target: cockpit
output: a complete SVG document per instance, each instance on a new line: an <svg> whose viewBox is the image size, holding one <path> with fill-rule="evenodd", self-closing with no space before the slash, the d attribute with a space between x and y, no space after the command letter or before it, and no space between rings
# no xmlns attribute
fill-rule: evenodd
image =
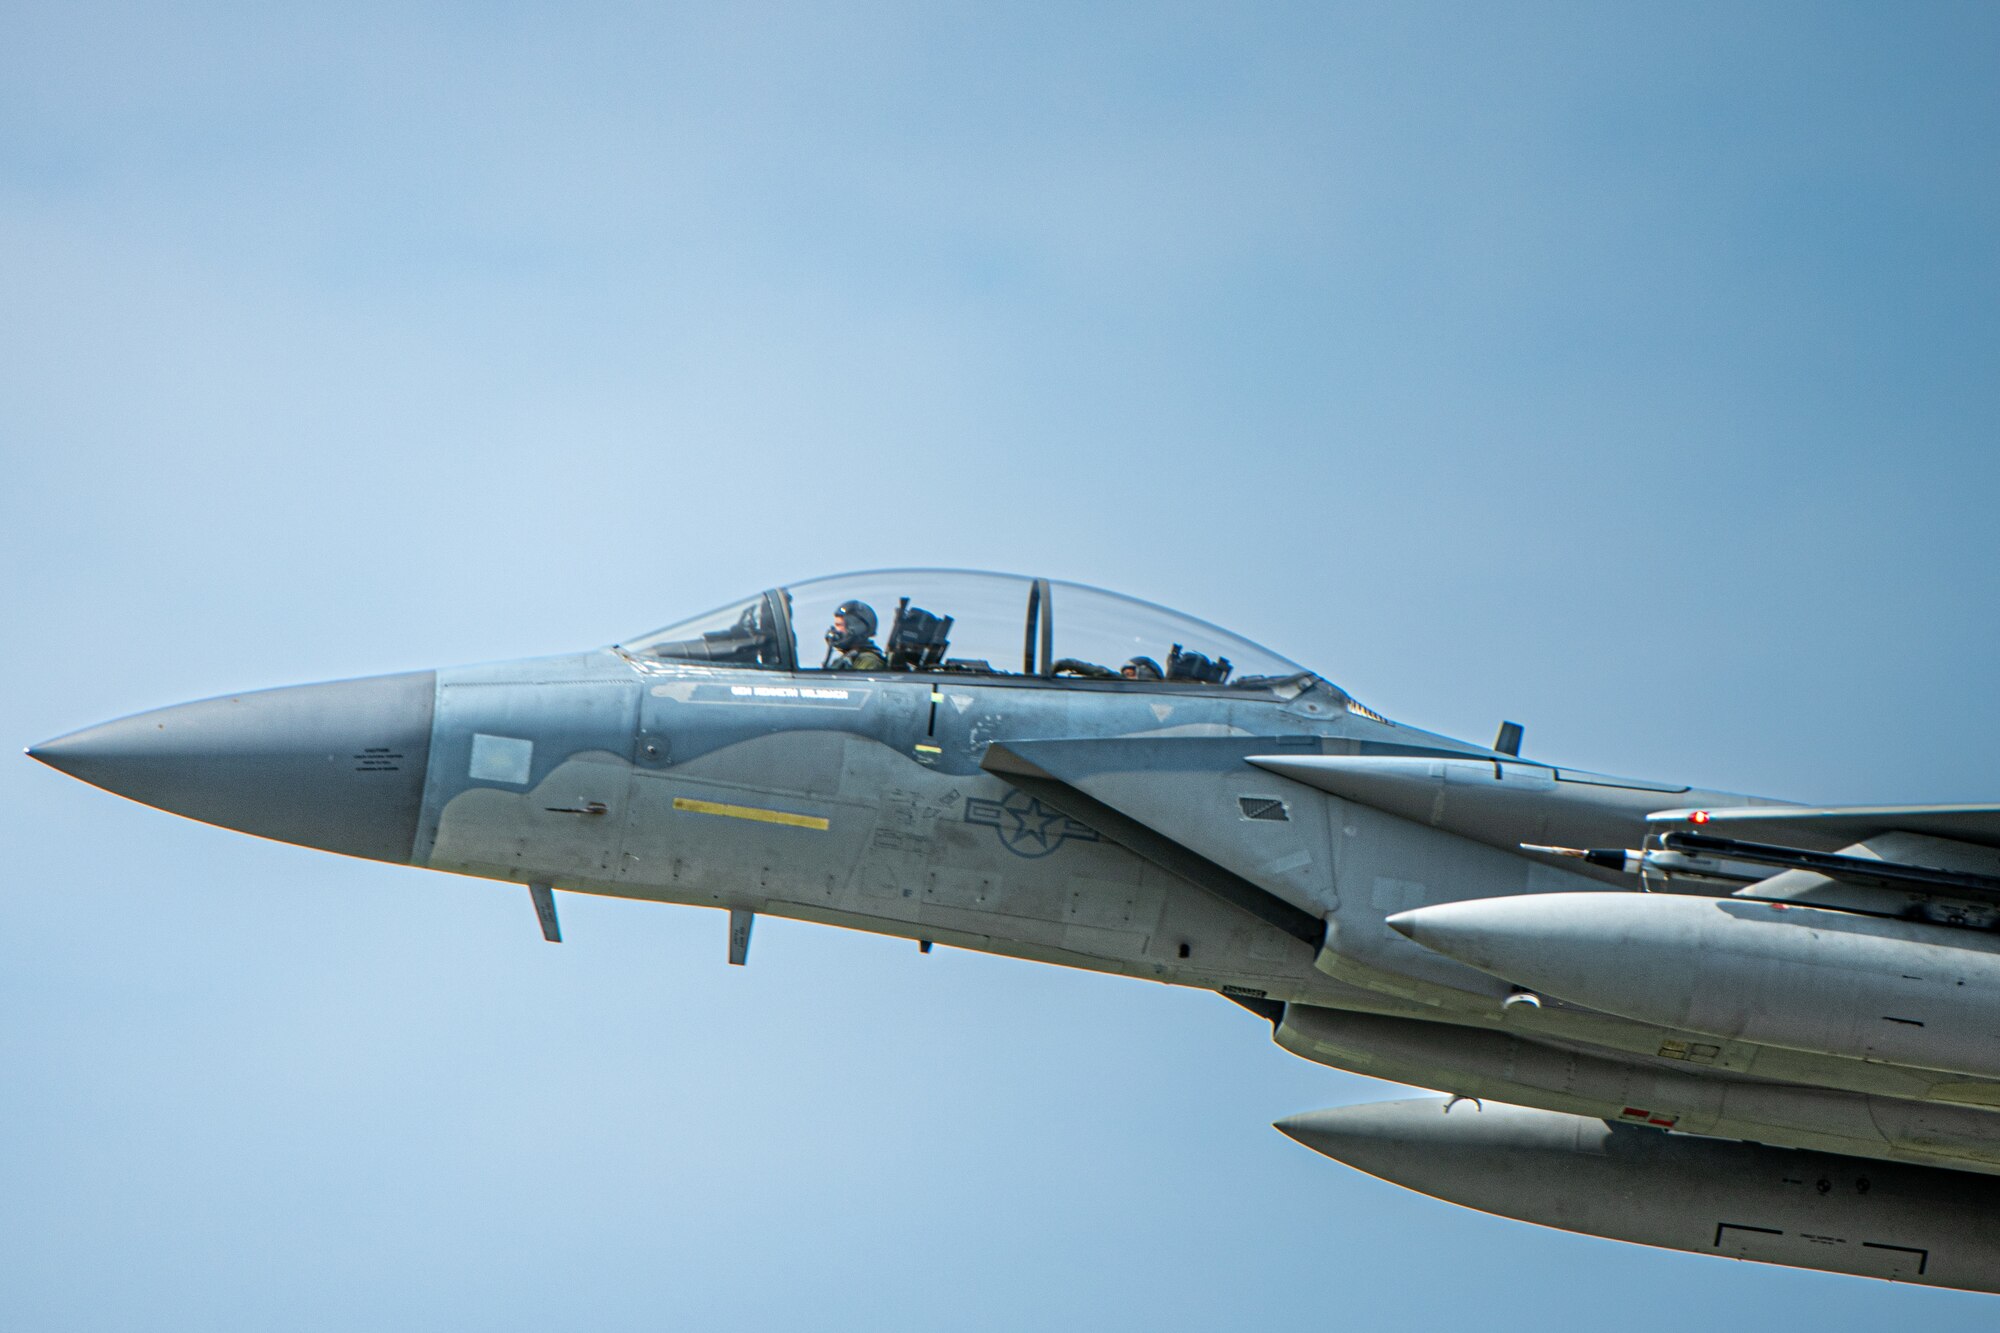
<svg viewBox="0 0 2000 1333"><path fill-rule="evenodd" d="M1034 683L1145 682L1158 686L1296 693L1318 681L1309 670L1233 633L1155 604L1066 581L969 571L910 569L840 575L774 589L617 646L641 669L665 670L694 665L795 672L852 670L974 676Z"/></svg>

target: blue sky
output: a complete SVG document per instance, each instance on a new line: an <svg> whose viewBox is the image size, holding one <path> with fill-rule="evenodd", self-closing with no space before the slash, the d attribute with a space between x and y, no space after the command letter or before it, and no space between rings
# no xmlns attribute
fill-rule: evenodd
<svg viewBox="0 0 2000 1333"><path fill-rule="evenodd" d="M1316 666L1392 717L1475 738L1516 717L1533 755L1591 767L1837 802L1993 799L2000 399L2000 14L1983 5L563 6L0 6L0 554L0 717L17 745L142 708L242 688L548 652L623 637L769 584L875 564L998 567L1096 583L1188 609ZM1618 1247L1455 1211L1337 1168L1272 1132L1275 1117L1393 1091L1294 1060L1214 997L766 920L749 969L727 969L717 916L620 902L565 902L566 946L546 948L518 891L274 846L167 818L18 761L0 766L0 824L14 855L0 984L0 1322L20 1328L513 1327L1206 1327L1241 1324L1713 1327L1987 1326L1988 1301Z"/></svg>

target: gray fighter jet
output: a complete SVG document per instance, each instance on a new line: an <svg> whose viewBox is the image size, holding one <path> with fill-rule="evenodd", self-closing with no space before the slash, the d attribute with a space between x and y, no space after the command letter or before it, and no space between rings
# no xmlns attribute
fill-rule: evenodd
<svg viewBox="0 0 2000 1333"><path fill-rule="evenodd" d="M1985 1292L2000 1287L2000 806L1817 809L1523 759L1513 723L1486 747L1391 723L1316 674L1233 634L1155 605L1050 579L914 569L849 575L774 590L624 644L569 655L231 695L128 717L33 747L31 756L80 779L180 815L286 842L526 886L546 939L561 939L554 889L726 909L728 961L744 963L759 912L1216 991L1268 1020L1283 1048L1323 1064L1450 1095L1297 1114L1277 1127L1315 1151L1432 1196L1548 1226L1694 1252Z"/></svg>

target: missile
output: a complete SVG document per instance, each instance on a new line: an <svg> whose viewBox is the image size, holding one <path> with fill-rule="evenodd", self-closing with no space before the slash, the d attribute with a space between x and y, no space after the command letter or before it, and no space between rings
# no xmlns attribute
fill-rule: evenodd
<svg viewBox="0 0 2000 1333"><path fill-rule="evenodd" d="M1391 916L1387 924L1421 945L1540 994L1671 1030L1981 1078L2000 1078L2000 938L1990 933L1778 902L1656 894L1576 892L1471 900L1425 907Z"/></svg>
<svg viewBox="0 0 2000 1333"><path fill-rule="evenodd" d="M1991 874L1996 856L1991 850L1903 834L1885 834L1836 854L1808 848L1752 842L1673 829L1649 839L1645 850L1565 847L1521 843L1518 851L1559 864L1582 862L1595 868L1642 877L1650 887L1663 888L1675 880L1735 889L1788 873L1817 885L1834 881L1915 894L1952 896L1963 903L1991 905L2000 897L2000 875ZM1928 864L1912 864L1899 856L1921 857ZM1713 816L1697 812L1703 822Z"/></svg>
<svg viewBox="0 0 2000 1333"><path fill-rule="evenodd" d="M2000 1293L2000 1180L1980 1175L1706 1138L1470 1099L1423 1098L1310 1112L1279 1121L1274 1127L1310 1149L1394 1184L1462 1206L1568 1231L1689 1252L1970 1291Z"/></svg>
<svg viewBox="0 0 2000 1333"><path fill-rule="evenodd" d="M1769 877L1769 867L1670 850L1648 849L1587 849L1520 843L1519 851L1560 864L1566 861L1580 861L1601 869L1640 877L1650 885L1663 887L1674 881L1721 886L1731 890Z"/></svg>

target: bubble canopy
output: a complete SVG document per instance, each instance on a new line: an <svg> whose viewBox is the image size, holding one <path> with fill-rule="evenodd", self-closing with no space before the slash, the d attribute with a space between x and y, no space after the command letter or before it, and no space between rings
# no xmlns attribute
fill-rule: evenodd
<svg viewBox="0 0 2000 1333"><path fill-rule="evenodd" d="M859 601L876 616L876 643L889 671L1038 679L1060 683L1123 682L1233 689L1268 689L1313 678L1307 669L1227 630L1152 603L1067 581L961 570L905 569L844 574L770 590L618 645L618 649L641 667L716 666L783 671L833 670L842 667L826 638L837 608Z"/></svg>

